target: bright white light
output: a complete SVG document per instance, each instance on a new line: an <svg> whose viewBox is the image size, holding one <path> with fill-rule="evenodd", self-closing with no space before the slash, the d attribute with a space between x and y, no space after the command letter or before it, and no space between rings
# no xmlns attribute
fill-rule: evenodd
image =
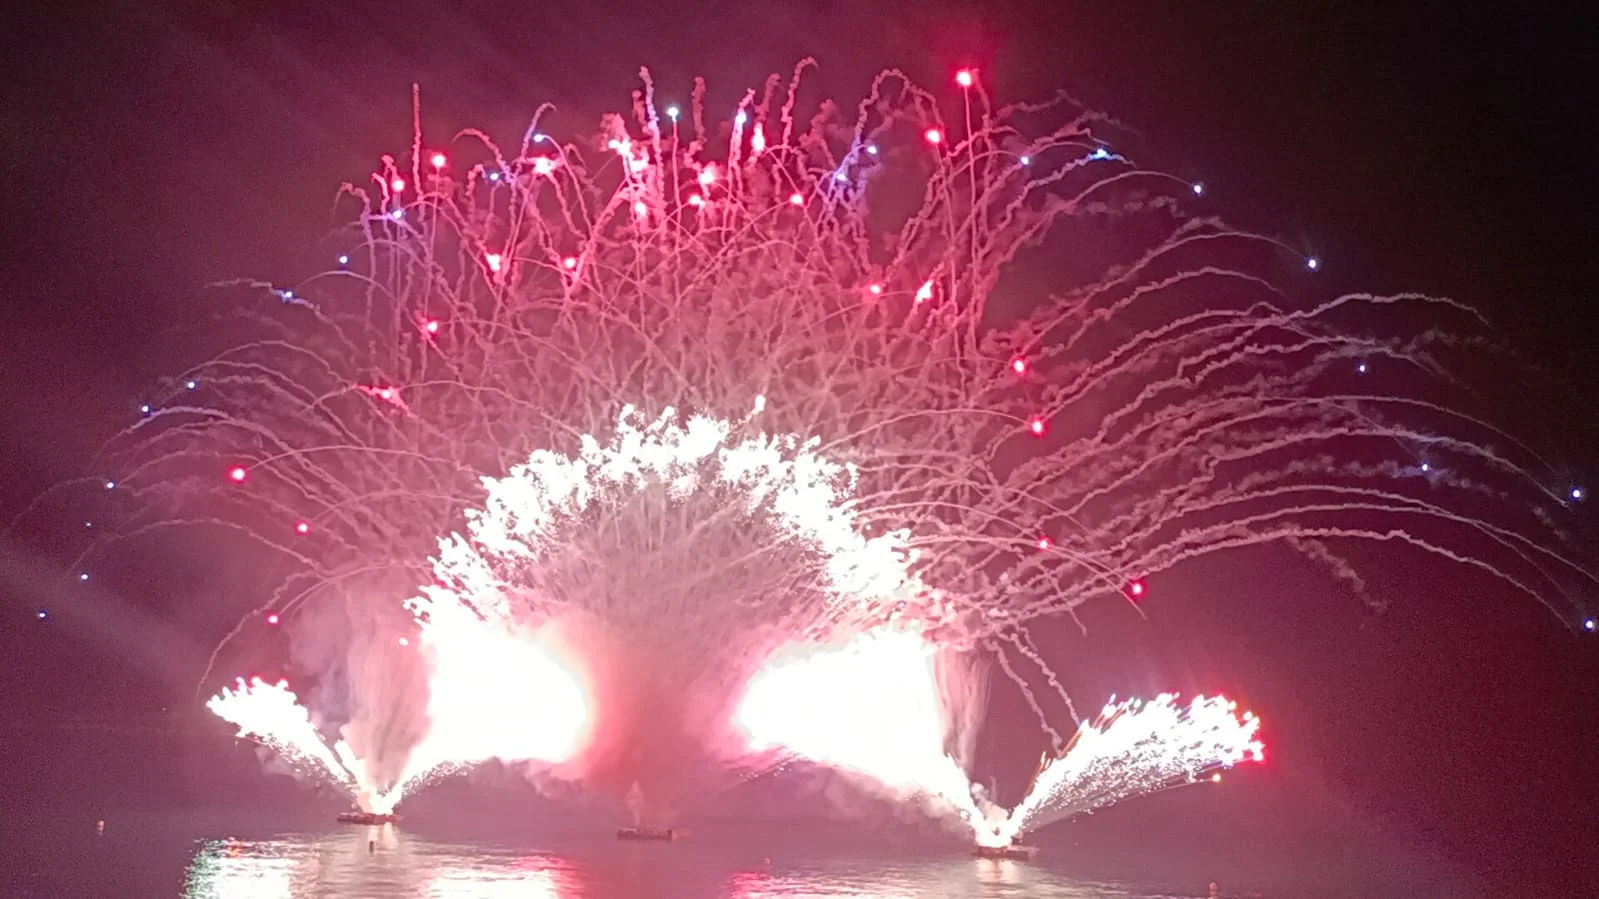
<svg viewBox="0 0 1599 899"><path fill-rule="evenodd" d="M1580 487L1572 487L1569 492L1570 498L1574 501L1580 501L1584 498L1585 494L1584 490Z"/></svg>
<svg viewBox="0 0 1599 899"><path fill-rule="evenodd" d="M680 112L679 108L674 105L668 107L666 111L669 118L675 122L679 116Z"/></svg>
<svg viewBox="0 0 1599 899"><path fill-rule="evenodd" d="M1193 193L1197 196L1202 196L1205 191L1205 185L1200 182L1195 182L1191 188Z"/></svg>
<svg viewBox="0 0 1599 899"><path fill-rule="evenodd" d="M878 147L874 144L867 144L866 149L867 153L871 155L878 155L879 151Z"/></svg>
<svg viewBox="0 0 1599 899"><path fill-rule="evenodd" d="M730 422L697 415L680 425L675 410L667 410L652 423L643 424L635 409L627 406L620 416L615 434L607 445L590 435L583 438L583 451L574 457L543 450L535 451L526 463L512 467L506 477L483 479L488 494L481 509L467 512L468 535L452 535L442 543L434 574L444 583L459 578L493 592L482 578L497 562L540 557L539 545L560 521L583 511L611 491L637 489L641 483L691 484L707 476L748 496L750 511L763 510L792 535L814 546L837 596L865 609L873 598L890 597L917 584L909 573L909 534L897 530L867 539L856 526L856 507L844 501L852 486L853 470L819 454L812 446L793 437L754 433L734 441Z"/></svg>
<svg viewBox="0 0 1599 899"><path fill-rule="evenodd" d="M740 109L735 116L735 124L742 125L747 122L747 114Z"/></svg>
<svg viewBox="0 0 1599 899"><path fill-rule="evenodd" d="M337 263L341 265L346 265L350 262L350 257L346 254L340 254L337 258Z"/></svg>
<svg viewBox="0 0 1599 899"><path fill-rule="evenodd" d="M1020 164L1025 167L1030 166L1031 162L1031 158L1027 155L1022 155L1019 160Z"/></svg>
<svg viewBox="0 0 1599 899"><path fill-rule="evenodd" d="M943 710L930 647L921 635L912 631L879 630L857 636L845 645L827 648L797 645L751 680L734 718L753 751L781 749L814 762L863 774L892 789L940 797L972 820L983 817L971 796L970 783L958 764L943 751Z"/></svg>
<svg viewBox="0 0 1599 899"><path fill-rule="evenodd" d="M1319 257L1311 256L1306 259L1305 264L1308 269L1314 271L1319 269L1320 264Z"/></svg>

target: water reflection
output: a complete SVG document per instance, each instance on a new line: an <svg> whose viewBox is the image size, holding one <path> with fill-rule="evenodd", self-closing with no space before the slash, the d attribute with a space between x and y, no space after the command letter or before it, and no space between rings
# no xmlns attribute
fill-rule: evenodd
<svg viewBox="0 0 1599 899"><path fill-rule="evenodd" d="M203 843L187 870L184 895L190 899L295 899L314 896L427 897L463 897L537 899L578 899L572 864L551 856L494 851L486 848L436 844L405 835L387 825L311 836L294 836L260 841L216 840Z"/></svg>
<svg viewBox="0 0 1599 899"><path fill-rule="evenodd" d="M797 857L772 865L752 862L741 850L712 846L634 846L593 839L570 854L556 855L502 847L437 843L385 826L251 841L232 839L206 841L195 854L186 874L184 895L193 899L301 899L305 897L366 897L370 899L640 899L660 896L741 899L985 899L1160 899L1156 895L1111 885L1071 881L1035 864L939 857L913 859Z"/></svg>
<svg viewBox="0 0 1599 899"><path fill-rule="evenodd" d="M233 840L220 840L203 844L187 873L185 895L194 899L273 899L297 894L297 884L304 885L310 879L304 857L296 853L297 845L287 841L277 841L249 843Z"/></svg>

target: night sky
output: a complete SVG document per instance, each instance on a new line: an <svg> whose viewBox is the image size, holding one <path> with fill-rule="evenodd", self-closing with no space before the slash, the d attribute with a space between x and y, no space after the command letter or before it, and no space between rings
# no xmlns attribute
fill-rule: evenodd
<svg viewBox="0 0 1599 899"><path fill-rule="evenodd" d="M381 154L409 148L411 82L422 84L426 128L441 135L467 125L516 136L540 101L562 104L556 128L575 135L626 103L640 64L685 96L695 74L709 78L713 108L812 55L827 93L853 99L880 68L897 65L930 86L973 64L1000 98L1043 97L1059 86L1137 130L1138 159L1206 184L1218 211L1322 257L1321 290L1426 291L1471 302L1539 369L1513 390L1484 390L1480 411L1526 435L1578 483L1599 484L1596 373L1586 328L1594 247L1592 143L1579 138L1594 103L1590 23L1509 4L1471 12L1445 2L987 4L838 2L548 3L518 5L402 0L383 4L207 2L86 6L1 13L0 159L8 166L0 327L2 510L7 520L52 481L91 473L94 446L132 416L152 379L187 365L185 325L208 300L204 283L241 275L291 282L326 266L338 183L363 180ZM1389 611L1376 615L1285 552L1218 559L1156 585L1148 623L1114 607L1090 615L1093 641L1068 627L1043 639L1081 692L1227 688L1245 695L1268 721L1273 758L1224 798L1148 801L1105 816L1100 835L1162 831L1165 822L1211 815L1271 852L1271 833L1306 835L1335 811L1494 882L1561 891L1599 882L1598 793L1599 638L1584 638L1530 599L1425 560L1361 551ZM156 716L190 685L220 624L249 607L224 574L195 574L197 548L151 547L142 565L186 569L158 592L97 582L100 619L35 620L66 588L64 546L45 525L25 527L0 547L0 697L15 718ZM1002 702L991 743L1030 741L1025 714Z"/></svg>

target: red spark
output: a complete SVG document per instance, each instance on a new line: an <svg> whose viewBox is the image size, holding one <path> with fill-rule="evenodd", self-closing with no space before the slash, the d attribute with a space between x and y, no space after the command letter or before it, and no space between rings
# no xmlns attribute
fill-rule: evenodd
<svg viewBox="0 0 1599 899"><path fill-rule="evenodd" d="M440 331L440 323L437 319L425 321L424 329L428 334L435 335Z"/></svg>
<svg viewBox="0 0 1599 899"><path fill-rule="evenodd" d="M247 469L241 466L234 466L228 473L229 478L236 483L241 483L247 479Z"/></svg>
<svg viewBox="0 0 1599 899"><path fill-rule="evenodd" d="M276 612L266 615L266 622L270 625L277 626L280 622L280 617Z"/></svg>
<svg viewBox="0 0 1599 899"><path fill-rule="evenodd" d="M937 145L941 143L943 139L943 135L940 129L934 128L929 128L925 133L925 138L930 144Z"/></svg>
<svg viewBox="0 0 1599 899"><path fill-rule="evenodd" d="M956 73L955 79L958 85L964 88L971 87L974 81L972 70L962 69Z"/></svg>
<svg viewBox="0 0 1599 899"><path fill-rule="evenodd" d="M1016 375L1020 376L1026 374L1028 369L1028 363L1023 357L1016 357L1011 363L1011 368Z"/></svg>
<svg viewBox="0 0 1599 899"><path fill-rule="evenodd" d="M691 206L698 207L702 207L705 203L704 198L698 194L694 194L689 197L688 202Z"/></svg>
<svg viewBox="0 0 1599 899"><path fill-rule="evenodd" d="M1143 596L1146 590L1145 585L1141 580L1135 580L1130 582L1127 589L1130 596L1136 599Z"/></svg>
<svg viewBox="0 0 1599 899"><path fill-rule="evenodd" d="M1043 418L1039 417L1035 417L1030 420L1028 427L1030 431L1034 436L1041 437L1045 434L1047 426Z"/></svg>
<svg viewBox="0 0 1599 899"><path fill-rule="evenodd" d="M577 267L578 261L576 257L568 256L563 258L561 265L569 271L573 270Z"/></svg>
<svg viewBox="0 0 1599 899"><path fill-rule="evenodd" d="M486 253L484 258L487 265L492 272L499 273L501 270L503 262L503 255L499 253Z"/></svg>
<svg viewBox="0 0 1599 899"><path fill-rule="evenodd" d="M701 170L697 176L699 184L703 186L709 186L715 181L716 177L714 167L708 166Z"/></svg>
<svg viewBox="0 0 1599 899"><path fill-rule="evenodd" d="M391 189L396 193L403 192L406 188L406 183L404 179L396 178L390 182Z"/></svg>
<svg viewBox="0 0 1599 899"><path fill-rule="evenodd" d="M377 393L380 398L387 401L393 399L393 389L388 387L378 389Z"/></svg>
<svg viewBox="0 0 1599 899"><path fill-rule="evenodd" d="M790 204L797 206L803 206L805 201L803 195L798 192L794 192L789 198Z"/></svg>
<svg viewBox="0 0 1599 899"><path fill-rule="evenodd" d="M1040 550L1049 550L1053 544L1049 537L1045 536L1041 536L1037 541L1037 545Z"/></svg>
<svg viewBox="0 0 1599 899"><path fill-rule="evenodd" d="M534 169L536 174L541 175L548 175L552 173L555 166L554 160L548 157L537 157L534 162Z"/></svg>
<svg viewBox="0 0 1599 899"><path fill-rule="evenodd" d="M309 533L310 525L308 521L300 520L295 526L296 533L300 535L305 535Z"/></svg>
<svg viewBox="0 0 1599 899"><path fill-rule="evenodd" d="M869 285L868 290L873 296L879 296L883 293L883 289L882 285L874 283L874 284Z"/></svg>
<svg viewBox="0 0 1599 899"><path fill-rule="evenodd" d="M432 156L430 161L435 168L441 169L447 164L447 157L442 153L434 153Z"/></svg>

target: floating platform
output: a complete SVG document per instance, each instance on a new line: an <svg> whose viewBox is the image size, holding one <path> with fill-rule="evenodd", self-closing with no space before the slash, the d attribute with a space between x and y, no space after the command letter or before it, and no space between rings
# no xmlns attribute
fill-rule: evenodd
<svg viewBox="0 0 1599 899"><path fill-rule="evenodd" d="M364 825L373 825L397 823L401 820L400 816L395 814L382 814L356 811L341 814L337 816L337 821L341 823Z"/></svg>
<svg viewBox="0 0 1599 899"><path fill-rule="evenodd" d="M618 829L616 834L617 840L636 841L672 841L687 836L687 832L669 828L662 829L642 827L626 827Z"/></svg>
<svg viewBox="0 0 1599 899"><path fill-rule="evenodd" d="M977 846L973 848L972 855L977 858L1024 861L1032 860L1037 851L1037 846L1013 845L999 847Z"/></svg>

